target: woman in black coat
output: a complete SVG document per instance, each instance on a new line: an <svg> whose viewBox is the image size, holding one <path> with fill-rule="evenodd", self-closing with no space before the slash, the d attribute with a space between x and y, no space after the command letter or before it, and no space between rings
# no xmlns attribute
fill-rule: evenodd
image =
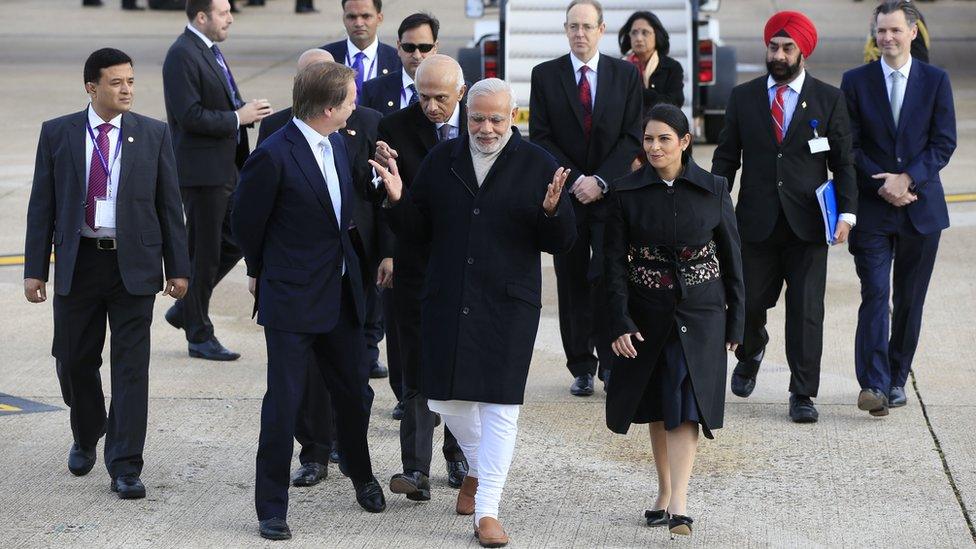
<svg viewBox="0 0 976 549"><path fill-rule="evenodd" d="M607 397L607 425L613 431L625 434L632 423L648 423L660 488L655 506L644 513L649 527L668 524L672 533L690 535L692 519L686 515L687 489L698 442L699 424L708 439L723 423L726 371L726 349L733 350L742 339L744 322L744 294L739 239L734 211L725 179L701 170L686 153L691 141L687 117L673 105L659 105L650 110L643 132L644 167L616 181L610 198L605 244L611 327L615 357Z"/></svg>
<svg viewBox="0 0 976 549"><path fill-rule="evenodd" d="M632 14L618 33L618 42L621 53L625 59L633 64L640 75L643 89L643 110L646 114L655 104L666 103L681 107L684 101L683 69L679 62L668 56L670 47L669 35L656 15L648 11L638 11Z"/></svg>

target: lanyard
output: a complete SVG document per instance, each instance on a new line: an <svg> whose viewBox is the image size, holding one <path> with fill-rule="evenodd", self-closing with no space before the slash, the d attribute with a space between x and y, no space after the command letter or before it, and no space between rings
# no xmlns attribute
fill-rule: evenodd
<svg viewBox="0 0 976 549"><path fill-rule="evenodd" d="M120 154L121 144L121 130L120 128L115 151L110 165L98 146L96 137L90 125L90 122L86 122L86 128L93 145L94 152L98 157L101 164L107 175L106 186L107 197L111 198L111 170L116 164Z"/></svg>
<svg viewBox="0 0 976 549"><path fill-rule="evenodd" d="M363 80L364 83L370 79L370 74L372 74L378 57L378 50L377 53L374 57L370 65L368 70L364 73ZM349 55L348 49L347 48L346 57L346 65L351 68L353 64Z"/></svg>

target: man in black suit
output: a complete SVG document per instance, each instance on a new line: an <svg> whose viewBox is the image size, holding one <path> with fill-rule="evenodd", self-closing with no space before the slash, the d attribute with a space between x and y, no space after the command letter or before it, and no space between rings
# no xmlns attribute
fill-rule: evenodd
<svg viewBox="0 0 976 549"><path fill-rule="evenodd" d="M393 238L389 226L378 217L379 205L369 197L372 174L367 161L372 155L377 137L377 127L382 116L376 111L359 105L349 117L344 128L340 131L350 152L358 198L356 208L357 233L362 242L365 259L362 263L367 305L367 320L363 330L366 340L365 356L366 366L372 371L378 361L378 343L382 333L382 319L371 318L374 308L371 302L377 298L376 286L387 286L392 282ZM317 484L326 477L330 454L334 451L332 398L317 368L309 368L306 390L299 409L295 433L301 448L299 459L301 465L292 476L292 485L304 487ZM286 126L293 116L291 107L271 114L261 122L257 146L273 133ZM315 63L335 61L329 52L318 48L305 51L298 59L298 72ZM396 335L392 333L388 343L388 356L392 370L399 372ZM395 387L396 397L400 397L398 383Z"/></svg>
<svg viewBox="0 0 976 549"><path fill-rule="evenodd" d="M355 108L355 72L337 63L316 63L300 72L294 82L293 120L261 144L244 166L232 216L232 227L246 258L248 275L257 279L254 289L258 323L264 327L268 354L268 387L263 401L256 467L255 501L261 536L270 539L291 538L287 522L289 472L298 407L304 394L308 367L317 368L334 400L338 440L342 450L342 466L354 483L358 503L370 513L385 510L384 495L372 472L367 441L369 413L373 395L362 356L365 309L356 205L357 200L349 151L339 131Z"/></svg>
<svg viewBox="0 0 976 549"><path fill-rule="evenodd" d="M215 286L241 259L241 253L231 234L229 223L231 196L237 184L238 170L249 153L247 128L271 113L272 109L266 100L244 101L225 58L216 44L225 40L233 20L227 0L188 0L186 10L189 22L184 32L169 49L163 64L163 83L168 122L173 138L189 237L192 268L191 282L187 295L166 313L166 320L176 328L185 330L190 356L212 360L236 360L240 355L223 347L214 335L214 328L209 316L210 300Z"/></svg>
<svg viewBox="0 0 976 549"><path fill-rule="evenodd" d="M377 29L383 21L382 0L341 0L343 12L343 21L347 34L347 39L323 45L322 49L329 51L338 62L343 63L356 71L357 100L361 101L362 88L364 83L374 78L389 74L401 68L401 63L395 48L377 41Z"/></svg>
<svg viewBox="0 0 976 549"><path fill-rule="evenodd" d="M73 475L86 475L95 463L97 441L106 434L105 459L113 490L123 499L142 498L147 491L140 479L147 426L150 331L155 293L161 290L177 299L186 292L190 270L176 169L169 133L164 123L130 112L134 80L131 58L117 49L105 48L91 54L84 67L85 86L92 102L84 111L47 121L42 126L27 217L24 282L27 301L35 303L45 302L52 244L56 255L53 353L64 400L69 407L73 441L67 465ZM111 364L112 398L107 418L99 370L105 338L106 316L111 327Z"/></svg>
<svg viewBox="0 0 976 549"><path fill-rule="evenodd" d="M727 109L726 124L713 157L712 172L727 178L731 189L739 166L743 167L737 209L746 293L746 320L743 344L735 351L739 361L732 375L731 389L739 397L748 397L754 389L756 377L769 337L765 327L768 309L774 306L786 281L786 353L791 373L789 414L794 423L815 423L819 415L811 400L818 394L822 348L827 252L828 248L822 216L815 192L832 174L840 216L833 243L843 243L856 220L857 192L851 149L851 129L844 98L839 89L806 74L803 64L816 47L817 33L812 21L799 12L780 12L771 17L765 28L766 60L769 74L733 88Z"/></svg>
<svg viewBox="0 0 976 549"><path fill-rule="evenodd" d="M420 324L421 292L427 272L427 263L430 252L429 245L396 238L394 261L396 276L393 291L403 373L403 416L400 426L401 453L403 472L394 476L390 483L391 492L405 494L410 500L421 501L430 499L429 469L432 458L432 439L437 417L427 408L427 400L420 392L421 352L421 328ZM466 115L461 101L466 90L460 66L447 55L434 55L424 61L417 73L418 102L381 119L375 158L382 165L387 165L390 158L395 158L404 184L409 188L427 153L438 143L464 134L466 130ZM443 451L446 460L449 484L459 488L467 472L467 462L453 435L445 428Z"/></svg>
<svg viewBox="0 0 976 549"><path fill-rule="evenodd" d="M129 10L140 11L145 9L144 7L140 6L133 0L122 0L121 5L122 10ZM86 7L100 7L104 5L103 0L83 0L82 5Z"/></svg>
<svg viewBox="0 0 976 549"><path fill-rule="evenodd" d="M571 251L554 257L559 308L560 331L569 369L575 379L570 390L574 396L593 395L593 377L598 367L605 382L611 359L610 341L602 279L602 253L603 223L600 217L601 201L613 180L628 173L641 145L641 86L637 73L628 62L600 54L598 47L606 27L598 0L573 0L567 9L565 28L571 50L570 54L537 65L532 71L529 126L531 141L548 150L560 165L571 170L570 184L579 237Z"/></svg>
<svg viewBox="0 0 976 549"><path fill-rule="evenodd" d="M439 23L437 19L427 13L413 13L402 21L398 30L397 52L403 68L387 75L381 76L364 84L360 104L376 110L386 115L406 107L419 100L414 80L417 68L424 59L437 53Z"/></svg>

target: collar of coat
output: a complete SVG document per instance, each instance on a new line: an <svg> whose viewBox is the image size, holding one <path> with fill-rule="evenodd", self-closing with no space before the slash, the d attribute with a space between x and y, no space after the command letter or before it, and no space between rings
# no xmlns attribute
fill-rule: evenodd
<svg viewBox="0 0 976 549"><path fill-rule="evenodd" d="M656 184L665 185L663 180L650 164L645 164L644 167L618 180L613 187L615 191L623 191L634 190ZM685 181L713 194L718 194L718 186L713 175L698 166L690 157L682 174L677 177L675 181Z"/></svg>

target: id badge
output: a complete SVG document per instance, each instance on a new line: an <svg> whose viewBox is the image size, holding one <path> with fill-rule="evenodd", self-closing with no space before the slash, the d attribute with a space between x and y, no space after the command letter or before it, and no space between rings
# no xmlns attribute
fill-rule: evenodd
<svg viewBox="0 0 976 549"><path fill-rule="evenodd" d="M818 154L816 153L826 152L830 150L829 140L824 137L819 137L809 140L808 143L809 147L812 154Z"/></svg>
<svg viewBox="0 0 976 549"><path fill-rule="evenodd" d="M96 228L103 228L116 229L116 202L114 198L96 198L95 222Z"/></svg>

